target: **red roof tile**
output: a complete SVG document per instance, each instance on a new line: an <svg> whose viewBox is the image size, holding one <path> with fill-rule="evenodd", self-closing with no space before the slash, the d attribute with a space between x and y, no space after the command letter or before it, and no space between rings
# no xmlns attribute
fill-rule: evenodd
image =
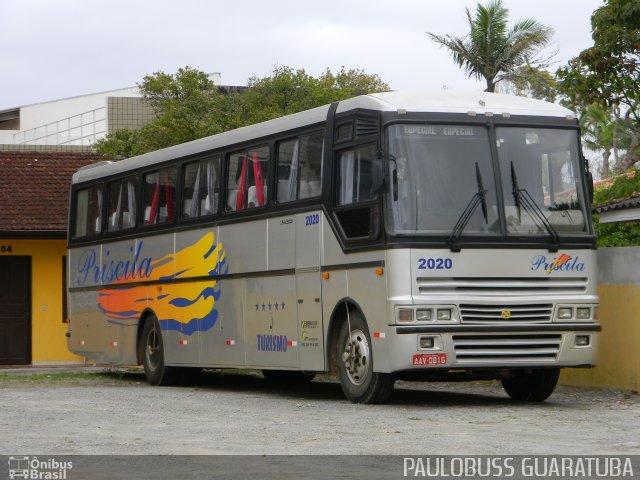
<svg viewBox="0 0 640 480"><path fill-rule="evenodd" d="M83 166L99 161L100 157L90 152L38 152L16 151L0 151L0 231L36 231L63 232L67 230L68 202L71 178L73 173Z"/></svg>

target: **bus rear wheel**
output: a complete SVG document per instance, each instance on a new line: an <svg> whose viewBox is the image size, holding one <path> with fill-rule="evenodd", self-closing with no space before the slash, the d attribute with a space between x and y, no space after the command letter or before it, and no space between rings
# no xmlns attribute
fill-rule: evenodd
<svg viewBox="0 0 640 480"><path fill-rule="evenodd" d="M523 401L540 402L544 401L553 393L558 381L560 369L555 368L553 369L541 369L529 371L516 371L513 376L504 378L501 380L503 388L512 399L518 401Z"/></svg>
<svg viewBox="0 0 640 480"><path fill-rule="evenodd" d="M395 377L391 374L373 372L373 366L370 335L365 319L358 311L350 312L348 321L344 321L340 328L336 345L337 370L343 392L350 401L357 403L384 403L389 400L394 387Z"/></svg>
<svg viewBox="0 0 640 480"><path fill-rule="evenodd" d="M149 384L159 386L163 386L175 384L178 372L175 367L167 367L165 364L163 339L159 323L155 315L151 315L145 323L141 339L142 345L142 360L146 378Z"/></svg>

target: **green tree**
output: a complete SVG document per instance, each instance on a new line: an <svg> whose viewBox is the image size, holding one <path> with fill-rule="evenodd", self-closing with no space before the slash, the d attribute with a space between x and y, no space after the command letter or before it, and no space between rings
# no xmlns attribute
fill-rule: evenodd
<svg viewBox="0 0 640 480"><path fill-rule="evenodd" d="M614 159L614 164L619 164L620 152L624 152L629 147L631 139L631 133L625 121L609 109L598 104L594 104L580 110L580 124L582 131L582 138L584 147L589 151L602 153L602 162L600 166L600 174L601 178L608 178L611 174L611 165L610 158L613 153Z"/></svg>
<svg viewBox="0 0 640 480"><path fill-rule="evenodd" d="M593 46L584 50L576 57L569 61L568 65L558 70L559 87L573 105L585 105L600 104L612 109L619 108L630 133L630 142L626 153L615 167L619 171L623 171L640 161L640 2L636 0L607 0L606 4L595 11L591 18Z"/></svg>
<svg viewBox="0 0 640 480"><path fill-rule="evenodd" d="M557 99L559 94L556 81L555 76L546 70L529 65L516 68L513 72L506 75L503 87L503 92L546 101L554 103Z"/></svg>
<svg viewBox="0 0 640 480"><path fill-rule="evenodd" d="M205 73L189 67L179 68L176 74L168 74L161 71L144 77L142 83L138 84L143 99L154 109L155 117L153 121L138 130L123 129L111 133L94 144L95 151L108 158L124 158L173 145L186 142L222 131L223 127L220 123L216 113L216 108L222 101L217 88Z"/></svg>
<svg viewBox="0 0 640 480"><path fill-rule="evenodd" d="M250 124L305 110L359 95L389 90L389 86L376 75L367 74L362 70L354 69L346 70L344 66L335 76L328 68L317 78L310 75L303 69L295 70L289 67L275 67L271 75L262 78L251 77L248 82L248 91L239 97L244 115L243 124Z"/></svg>
<svg viewBox="0 0 640 480"><path fill-rule="evenodd" d="M549 44L554 31L533 19L526 19L516 22L510 30L507 24L508 11L500 0L491 0L486 5L478 4L474 18L466 8L469 33L463 37L447 35L443 36L428 32L427 35L435 42L449 49L453 59L458 66L464 69L468 76L486 80L486 91L494 92L498 83L514 74L518 67L529 65L537 66L542 61L534 57Z"/></svg>
<svg viewBox="0 0 640 480"><path fill-rule="evenodd" d="M138 130L119 130L96 142L94 149L99 153L109 158L124 158L211 135L224 131L298 112L362 94L389 90L389 86L376 75L366 74L363 70L343 68L335 75L328 69L316 78L306 73L304 69L296 70L286 66L275 68L271 74L265 77L251 77L248 81L248 88L242 93L222 94L203 72L187 67L172 75L160 71L145 77L139 87L145 101L154 108L156 116L151 123Z"/></svg>

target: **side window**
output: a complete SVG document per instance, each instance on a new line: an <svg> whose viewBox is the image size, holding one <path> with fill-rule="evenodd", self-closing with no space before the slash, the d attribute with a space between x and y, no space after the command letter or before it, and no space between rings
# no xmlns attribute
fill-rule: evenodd
<svg viewBox="0 0 640 480"><path fill-rule="evenodd" d="M75 225L73 233L75 238L80 238L90 236L94 236L100 233L102 222L102 186L94 186L89 188L80 190L76 192L75 207Z"/></svg>
<svg viewBox="0 0 640 480"><path fill-rule="evenodd" d="M144 175L144 226L173 222L175 219L176 195L176 168L168 168L148 173Z"/></svg>
<svg viewBox="0 0 640 480"><path fill-rule="evenodd" d="M183 218L194 218L206 215L210 215L217 212L219 202L218 181L221 161L219 155L211 158L200 161L187 164L184 166L183 179L183 188L182 211Z"/></svg>
<svg viewBox="0 0 640 480"><path fill-rule="evenodd" d="M374 187L378 182L381 174L376 167L376 149L374 144L368 144L339 152L338 157L338 194L337 205L347 205L372 200L375 196L373 191Z"/></svg>
<svg viewBox="0 0 640 480"><path fill-rule="evenodd" d="M323 145L323 135L321 131L310 135L305 135L278 143L277 156L278 160L277 167L277 199L279 203L320 196L321 192Z"/></svg>
<svg viewBox="0 0 640 480"><path fill-rule="evenodd" d="M130 177L125 179L114 181L108 184L109 203L108 214L108 231L112 232L134 228L136 224L136 217L137 193L138 181L137 177Z"/></svg>
<svg viewBox="0 0 640 480"><path fill-rule="evenodd" d="M237 211L266 205L268 198L268 194L266 182L268 172L269 146L255 148L234 153L228 157L229 165L227 183L227 196L226 207L227 211Z"/></svg>

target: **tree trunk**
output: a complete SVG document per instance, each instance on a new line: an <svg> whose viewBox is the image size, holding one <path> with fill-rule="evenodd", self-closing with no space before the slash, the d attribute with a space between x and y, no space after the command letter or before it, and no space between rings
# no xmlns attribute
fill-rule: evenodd
<svg viewBox="0 0 640 480"><path fill-rule="evenodd" d="M485 77L487 88L486 86L485 92L491 92L491 93L495 92L496 83L495 83L493 78L491 78Z"/></svg>
<svg viewBox="0 0 640 480"><path fill-rule="evenodd" d="M607 148L603 152L602 159L601 172L601 178L604 179L609 177L610 175L610 166L609 159L611 154L611 150Z"/></svg>

